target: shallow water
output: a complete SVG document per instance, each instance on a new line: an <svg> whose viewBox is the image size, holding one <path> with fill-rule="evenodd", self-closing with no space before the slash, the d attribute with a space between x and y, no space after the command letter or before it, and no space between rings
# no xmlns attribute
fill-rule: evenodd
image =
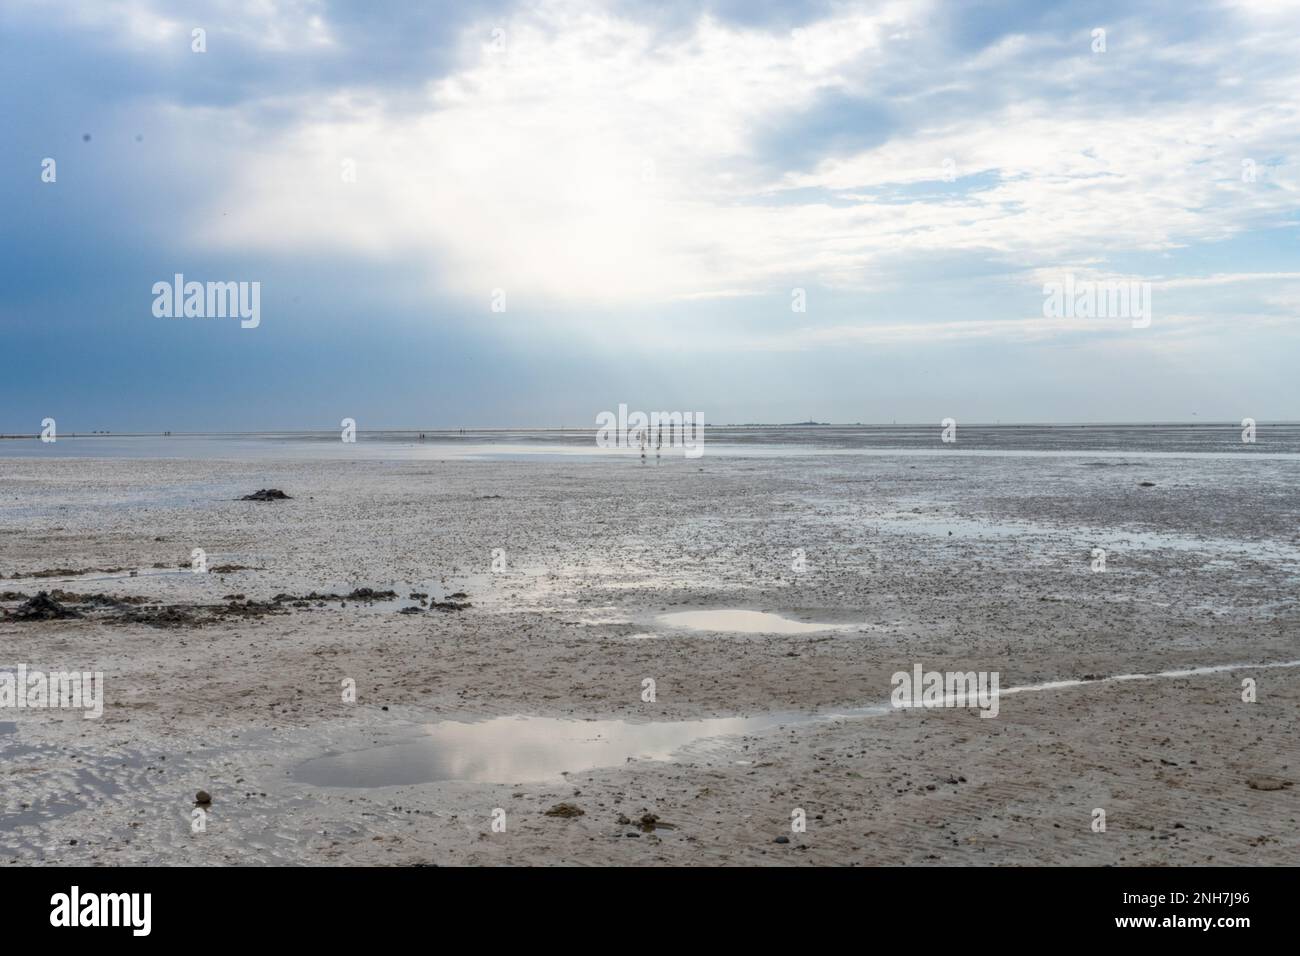
<svg viewBox="0 0 1300 956"><path fill-rule="evenodd" d="M834 713L773 713L754 716L682 721L634 722L623 720L586 721L516 715L471 722L444 721L424 726L419 736L406 742L325 755L300 763L291 774L296 782L325 787L366 788L412 785L443 781L507 784L558 780L566 773L618 766L636 759L668 760L707 740L766 732L777 727L880 716L908 710L881 704ZM1090 680L1061 680L1001 689L997 696L1060 690L1107 683L1187 677L1244 670L1300 667L1300 660L1259 664L1214 665L1144 674L1124 674Z"/></svg>
<svg viewBox="0 0 1300 956"><path fill-rule="evenodd" d="M837 454L982 455L1038 455L1099 458L1098 464L1113 463L1115 456L1155 457L1300 458L1300 423L1260 423L1254 444L1242 442L1240 424L959 425L956 442L943 443L939 423L906 425L766 426L706 425L703 455L766 457ZM207 433L87 435L64 431L54 443L44 443L34 437L0 439L0 457L68 457L186 459L300 459L304 458L425 460L593 457L639 458L639 449L597 449L592 428L427 430L361 428L354 443L342 443L339 430L262 433ZM699 458L683 458L682 448L665 449L661 460L651 454L645 465L699 466Z"/></svg>
<svg viewBox="0 0 1300 956"><path fill-rule="evenodd" d="M299 765L292 775L296 781L320 786L353 787L397 786L450 780L487 783L533 782L556 779L563 774L622 764L634 758L664 760L696 740L761 731L792 719L787 715L763 715L758 717L639 723L620 720L584 721L540 717L508 716L477 722L445 721L426 726L418 740L316 758Z"/></svg>

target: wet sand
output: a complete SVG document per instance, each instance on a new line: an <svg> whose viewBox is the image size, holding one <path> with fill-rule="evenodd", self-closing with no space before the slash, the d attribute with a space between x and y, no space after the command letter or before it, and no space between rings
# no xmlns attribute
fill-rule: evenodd
<svg viewBox="0 0 1300 956"><path fill-rule="evenodd" d="M0 621L0 666L104 671L105 716L93 722L72 711L0 711L0 860L6 863L323 864L1300 864L1300 668L1250 669L1139 681L1103 682L1004 696L993 720L970 708L844 713L888 704L896 670L998 671L1001 686L1300 658L1300 463L1283 459L898 456L536 461L4 460L0 482L0 592L108 594L126 607L191 610L146 622L101 604L79 620ZM539 771L511 755L510 740L538 730L536 753L548 739L548 724L492 720L516 715L592 722L614 756L606 767L560 746ZM796 633L721 632L679 625L678 613L736 609L817 627ZM413 767L403 783L376 787L340 786L308 769L353 753L353 769ZM627 724L734 719L700 732L627 730ZM300 600L361 589L396 592L396 600ZM190 830L197 790L214 796L204 833ZM236 501L258 488L284 488L292 501ZM203 548L209 566L248 569L189 574L192 549ZM1242 679L1256 679L1258 702L1242 702ZM795 808L806 811L807 832L790 832ZM1106 572L1093 572L1093 547L1106 549ZM1106 832L1092 831L1094 809L1106 810ZM355 681L357 702L343 702L343 680ZM636 825L647 812L672 828ZM547 816L561 802L583 814ZM54 568L90 573L33 578ZM568 776L544 773L571 758Z"/></svg>

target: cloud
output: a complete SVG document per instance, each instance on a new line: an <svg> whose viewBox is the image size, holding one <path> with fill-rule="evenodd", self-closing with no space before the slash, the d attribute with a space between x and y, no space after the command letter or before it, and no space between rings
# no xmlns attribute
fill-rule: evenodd
<svg viewBox="0 0 1300 956"><path fill-rule="evenodd" d="M1107 53L1092 53L1087 22L1048 38L1012 34L966 54L920 29L935 16L928 3L890 3L861 11L845 7L793 30L726 22L704 14L667 36L631 15L597 4L538 2L468 25L458 36L461 66L428 84L421 103L397 115L381 91L348 88L283 105L291 120L267 135L258 162L240 164L216 202L229 216L202 218L199 235L213 245L288 251L314 247L361 256L407 253L426 258L436 287L474 301L504 287L532 301L602 307L819 284L869 289L886 259L902 250L919 257L966 250L1022 260L1025 265L1069 265L1104 249L1112 256L1222 241L1286 215L1296 188L1300 129L1285 99L1242 96L1242 73L1259 72L1278 97L1299 93L1296 70L1277 59L1300 48L1291 40L1259 64L1244 65L1229 44L1167 40L1130 21L1112 25ZM959 177L954 190L907 201L899 190L941 181L948 168ZM983 109L967 110L965 94L989 88ZM761 202L784 194L828 197L831 201ZM1134 100L1129 91L1135 76L1153 86ZM1242 161L1255 162L1256 181L1243 182ZM1194 91L1178 76L1188 66L1197 70ZM356 183L340 179L345 160L355 165ZM1158 83L1162 71L1175 76L1171 89Z"/></svg>
<svg viewBox="0 0 1300 956"><path fill-rule="evenodd" d="M1010 0L956 7L920 0L751 4L710 0L496 0L481 4L348 3L343 0L106 0L97 4L11 0L0 7L8 81L0 90L10 134L0 149L0 201L12 225L0 239L4 321L33 331L115 325L152 342L132 317L147 314L149 285L173 274L262 280L270 307L260 348L330 324L346 338L358 313L391 349L438 347L456 331L517 371L560 355L606 361L608 347L709 354L793 362L789 388L854 389L857 363L880 346L927 369L934 350L969 350L963 369L1011 368L1012 356L1063 349L1083 358L1172 347L1162 365L1185 396L1230 349L1246 390L1261 382L1291 404L1298 288L1293 268L1300 180L1300 50L1293 3L1150 0L1139 16L1130 5ZM1153 283L1156 319L1142 337L1096 322L1041 319L1041 282L1064 273ZM57 188L35 178L43 156L59 157ZM208 53L190 53L190 30L208 30ZM1058 373L1093 380L1103 370L1085 363ZM791 312L791 289L807 289L808 313ZM507 317L488 312L495 289L506 291ZM769 386L754 379L746 396L768 402ZM1092 51L1093 29L1106 29L1106 52ZM174 328L175 348L190 347L192 332Z"/></svg>

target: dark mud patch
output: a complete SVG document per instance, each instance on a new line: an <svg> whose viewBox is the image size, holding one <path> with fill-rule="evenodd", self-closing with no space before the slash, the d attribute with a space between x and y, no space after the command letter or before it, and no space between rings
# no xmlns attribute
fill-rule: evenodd
<svg viewBox="0 0 1300 956"><path fill-rule="evenodd" d="M82 614L51 597L48 592L41 591L35 596L29 599L13 612L12 617L22 621L80 618Z"/></svg>
<svg viewBox="0 0 1300 956"><path fill-rule="evenodd" d="M136 596L119 597L102 593L82 593L69 591L61 589L54 589L50 593L53 598L66 604L83 605L112 608L123 606L145 604L149 603L147 598Z"/></svg>
<svg viewBox="0 0 1300 956"><path fill-rule="evenodd" d="M363 606L376 610L394 610L399 614L421 614L425 611L462 611L474 606L466 599L470 595L462 591L446 595L446 600L440 601L425 589L414 591L410 588L403 589L409 594L404 598L397 592L390 589L366 588L356 588L346 593L313 591L307 594L277 594L272 598L273 604L289 605L293 607L322 607L332 604L344 606L351 604Z"/></svg>
<svg viewBox="0 0 1300 956"><path fill-rule="evenodd" d="M462 611L472 608L473 605L467 602L431 601L427 607L427 611L436 611L445 613ZM426 612L422 601L419 605L414 605L401 608L397 613L406 614L417 614Z"/></svg>
<svg viewBox="0 0 1300 956"><path fill-rule="evenodd" d="M250 501L262 501L291 500L291 496L279 489L270 488L272 489L260 489L250 494L243 496L237 500Z"/></svg>
<svg viewBox="0 0 1300 956"><path fill-rule="evenodd" d="M166 605L141 597L118 597L107 594L82 594L60 590L42 591L13 610L1 609L5 619L25 622L76 619L119 625L141 624L158 628L193 628L224 621L257 618L272 614L287 613L275 602L238 601L217 605L198 604ZM5 592L0 599L20 599L26 596L13 592Z"/></svg>
<svg viewBox="0 0 1300 956"><path fill-rule="evenodd" d="M281 592L271 599L275 603L288 603L298 606L305 606L313 603L318 604L352 601L358 603L372 603L378 601L389 601L398 599L398 593L392 590L381 590L366 587L355 589L347 594L312 592L306 595L297 596Z"/></svg>
<svg viewBox="0 0 1300 956"><path fill-rule="evenodd" d="M466 610L473 606L471 603L458 601L444 601L446 602L432 601L429 606L430 610L434 610L442 612L456 612Z"/></svg>
<svg viewBox="0 0 1300 956"><path fill-rule="evenodd" d="M215 605L151 605L131 609L120 615L107 619L109 623L140 624L160 628L196 628L236 620L259 619L266 616L289 613L275 602L260 602L247 600Z"/></svg>
<svg viewBox="0 0 1300 956"><path fill-rule="evenodd" d="M28 579L61 578L82 576L92 574L118 574L131 570L123 567L115 567L111 568L86 568L82 569L64 568L52 568L35 571L14 573L8 576L11 580ZM0 575L0 579L4 578L4 575Z"/></svg>
<svg viewBox="0 0 1300 956"><path fill-rule="evenodd" d="M285 604L300 608L321 607L331 603L346 605L350 603L378 609L395 609L399 613L408 615L419 614L428 611L453 612L465 610L473 606L466 599L469 595L462 591L447 596L448 600L438 600L431 597L428 591L410 591L406 600L414 603L400 607L396 606L403 600L395 590L361 587L346 593L312 591L306 595L278 594L271 601L280 604Z"/></svg>
<svg viewBox="0 0 1300 956"><path fill-rule="evenodd" d="M155 599L139 596L121 597L104 593L81 593L57 589L42 591L35 597L20 591L0 591L0 604L19 604L15 607L0 607L0 619L18 621L42 621L66 619L84 619L107 624L136 624L165 629L202 627L214 623L251 619L290 613L292 608L324 607L333 603L346 608L349 604L377 610L396 609L405 614L420 614L426 611L457 612L472 607L465 592L459 591L442 601L430 597L429 591L413 591L409 599L418 603L407 607L399 607L403 600L395 590L370 587L359 587L343 593L314 591L301 595L280 592L268 601L249 599L242 592L224 595L220 604L196 603L165 604ZM217 573L233 569L262 570L231 565L212 569Z"/></svg>

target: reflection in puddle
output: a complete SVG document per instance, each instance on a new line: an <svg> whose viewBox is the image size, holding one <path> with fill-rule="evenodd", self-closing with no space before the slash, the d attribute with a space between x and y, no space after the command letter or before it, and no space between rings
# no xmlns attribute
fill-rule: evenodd
<svg viewBox="0 0 1300 956"><path fill-rule="evenodd" d="M757 732L809 717L770 714L755 717L638 723L620 720L587 721L531 717L501 717L479 722L444 721L426 727L422 736L411 742L322 757L304 762L293 774L297 781L321 786L366 787L406 785L448 780L487 783L512 783L558 779L563 771L575 772L623 764L633 758L664 760L690 743L710 738Z"/></svg>
<svg viewBox="0 0 1300 956"><path fill-rule="evenodd" d="M557 780L565 773L617 766L634 759L666 760L710 739L764 732L779 727L910 712L884 704L816 714L773 713L759 716L683 721L638 723L620 720L582 721L570 719L510 716L474 722L444 721L424 726L422 735L407 742L318 757L300 764L293 773L294 781L318 786L364 788L412 785L441 781L503 784ZM1001 689L999 696L1060 690L1120 682L1202 676L1234 671L1300 667L1300 659L1285 662L1228 664L1137 674L1123 674L1087 680L1063 680Z"/></svg>
<svg viewBox="0 0 1300 956"><path fill-rule="evenodd" d="M661 615L657 619L662 625L700 630L746 633L781 634L795 634L844 629L845 625L795 622L772 613L743 610L727 609L680 612Z"/></svg>

